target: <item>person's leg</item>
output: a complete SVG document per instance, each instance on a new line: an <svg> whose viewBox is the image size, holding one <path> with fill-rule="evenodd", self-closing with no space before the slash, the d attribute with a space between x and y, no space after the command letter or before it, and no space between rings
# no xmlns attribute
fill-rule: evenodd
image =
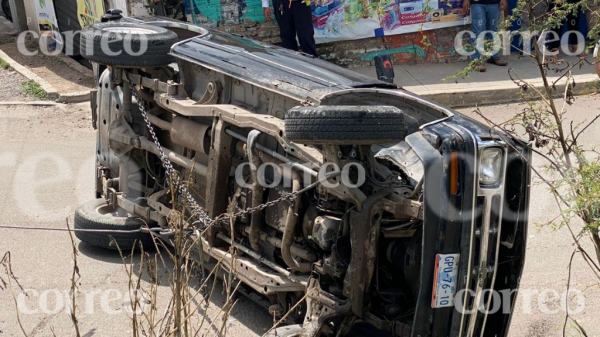
<svg viewBox="0 0 600 337"><path fill-rule="evenodd" d="M314 37L314 30L312 20L312 14L311 7L299 0L292 2L292 6L291 10L301 50L305 53L317 57L316 43Z"/></svg>
<svg viewBox="0 0 600 337"><path fill-rule="evenodd" d="M487 4L486 7L486 30L493 32L498 32L498 28L501 16L500 4ZM488 62L499 66L503 66L507 65L507 61L500 58L497 51L495 51L488 60ZM500 43L501 47L501 40L494 41L494 37L493 34L489 34L489 38L488 42L490 51L493 51L496 43Z"/></svg>
<svg viewBox="0 0 600 337"><path fill-rule="evenodd" d="M573 32L579 32L579 21L580 19L579 12L576 13L572 13L567 16L567 29L569 33L569 41L568 41L571 52L575 52L581 49L579 56L584 57L586 56L585 51L585 37L581 41L576 33L570 33Z"/></svg>
<svg viewBox="0 0 600 337"><path fill-rule="evenodd" d="M287 49L290 49L296 51L298 50L298 46L296 38L296 29L293 18L290 8L288 8L287 1L283 0L273 0L274 11L275 17L280 29L280 37L282 41L282 46Z"/></svg>
<svg viewBox="0 0 600 337"><path fill-rule="evenodd" d="M482 32L485 31L486 23L486 14L485 5L479 4L471 4L472 30L475 36L472 40L472 44L475 49L475 53L471 56L471 60L478 60L482 57L477 47L477 40Z"/></svg>

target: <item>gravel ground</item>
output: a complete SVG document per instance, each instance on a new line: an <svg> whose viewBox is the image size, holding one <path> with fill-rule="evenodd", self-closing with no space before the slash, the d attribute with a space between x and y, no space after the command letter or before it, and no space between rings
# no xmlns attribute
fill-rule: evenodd
<svg viewBox="0 0 600 337"><path fill-rule="evenodd" d="M51 107L32 107L24 106L0 108L0 178L0 225L39 226L65 228L65 218L72 222L72 211L81 203L93 197L93 181L94 137L88 104ZM546 188L534 183L530 216L528 252L522 283L523 292L517 301L510 337L562 337L561 328L565 315L560 306L560 299L550 295L538 296L541 291L565 293L568 274L567 266L573 249L571 240L564 229L555 230L548 226L536 226L553 218L558 213ZM10 250L13 260L13 269L25 288L32 289L40 293L54 289L63 292L69 290L72 267L70 240L64 232L0 230L0 254ZM78 244L82 291L106 291L113 289L123 292L128 289L126 274L118 254ZM100 307L98 295L87 313L85 296L78 301L81 312L78 316L83 336L131 336L131 316L125 313L107 313ZM600 310L600 292L597 280L577 255L573 264L572 287L582 291L585 303L584 309L574 316L587 330L589 336L600 336L600 327L597 323ZM245 298L241 298L226 323L229 337L261 336L272 325L272 319L264 310ZM28 336L52 336L52 329L56 336L72 336L74 331L66 310L55 312L22 313L20 319ZM21 336L11 292L0 290L0 336ZM568 114L578 121L589 120L599 113L600 97L579 97ZM523 109L521 104L482 107L483 112L498 122ZM224 302L222 291L218 286L209 307L202 309L208 320L220 327L221 319L215 318ZM173 266L168 264L161 270L157 304L161 309L169 298L170 291L166 272ZM582 141L590 146L600 144L600 122L589 129ZM33 296L25 301L26 308L31 310L42 303L40 297ZM60 304L51 294L46 304L50 310ZM215 328L205 330L206 336L216 336ZM118 309L121 302L113 300L109 308ZM535 157L534 163L538 168L544 163ZM464 113L473 116L472 109L463 109ZM540 303L551 312L543 312ZM133 262L140 261L137 254Z"/></svg>
<svg viewBox="0 0 600 337"><path fill-rule="evenodd" d="M0 102L11 101L30 101L35 100L24 94L21 89L22 83L28 79L23 76L14 70L6 70L0 67Z"/></svg>
<svg viewBox="0 0 600 337"><path fill-rule="evenodd" d="M69 66L67 62L68 58L63 55L57 56L47 56L40 53L33 56L28 56L21 53L18 48L16 42L0 45L0 49L15 61L27 68L40 77L49 83L61 94L75 92L89 91L95 84L92 71L89 70L84 73L75 70Z"/></svg>

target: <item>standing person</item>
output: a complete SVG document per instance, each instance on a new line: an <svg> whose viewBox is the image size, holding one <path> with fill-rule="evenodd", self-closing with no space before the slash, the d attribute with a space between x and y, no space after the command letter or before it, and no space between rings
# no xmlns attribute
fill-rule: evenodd
<svg viewBox="0 0 600 337"><path fill-rule="evenodd" d="M272 0L276 20L280 29L280 36L282 41L283 47L297 52L298 48L297 36L302 51L307 54L317 57L316 45L314 37L314 30L312 22L312 14L311 7L300 0ZM266 21L271 21L271 8L269 4L269 0L262 0L262 4Z"/></svg>
<svg viewBox="0 0 600 337"><path fill-rule="evenodd" d="M564 23L559 26L552 29L555 36L559 38L555 40L551 40L547 43L547 47L551 53L551 55L548 59L550 63L555 63L558 59L559 48L561 47L562 37ZM587 56L584 49L585 48L585 41L581 41L577 34L569 34L568 39L569 47L571 52L575 52L579 50L583 51L578 55L583 58ZM566 17L567 31L579 31L579 22L580 18L579 13L579 7L573 12L569 12ZM561 5L554 1L550 5L550 11L558 10L556 7ZM579 0L566 0L566 3L573 5L578 3ZM558 9L563 10L563 8L559 7ZM580 45L583 49L579 49ZM551 38L549 35L547 39Z"/></svg>
<svg viewBox="0 0 600 337"><path fill-rule="evenodd" d="M463 0L463 9L467 15L470 11L472 19L472 29L476 37L471 41L476 46L476 40L482 32L487 31L497 32L500 19L500 14L507 6L507 0ZM477 71L482 72L486 71L481 54L475 47L475 52L471 57L471 61L476 61L475 68ZM500 66L506 66L508 62L500 58L497 53L488 58L488 62Z"/></svg>

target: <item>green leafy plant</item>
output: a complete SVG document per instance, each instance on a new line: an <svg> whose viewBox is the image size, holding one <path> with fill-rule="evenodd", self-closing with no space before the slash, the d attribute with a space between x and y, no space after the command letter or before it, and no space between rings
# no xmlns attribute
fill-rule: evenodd
<svg viewBox="0 0 600 337"><path fill-rule="evenodd" d="M44 100L47 99L47 92L36 82L32 80L29 80L22 83L22 90L26 95L40 100Z"/></svg>
<svg viewBox="0 0 600 337"><path fill-rule="evenodd" d="M1 57L0 59L0 68L2 68L2 69L11 71L12 69L12 68L9 63L4 60Z"/></svg>

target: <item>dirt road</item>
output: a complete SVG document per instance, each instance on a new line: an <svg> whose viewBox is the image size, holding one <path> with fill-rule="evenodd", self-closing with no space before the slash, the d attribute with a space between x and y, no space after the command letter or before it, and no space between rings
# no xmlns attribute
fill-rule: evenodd
<svg viewBox="0 0 600 337"><path fill-rule="evenodd" d="M95 138L91 123L91 114L86 103L72 106L44 107L21 106L17 107L0 106L0 198L0 225L66 228L66 218L71 224L73 211L80 203L93 198L93 185ZM69 290L72 270L71 243L67 232L0 230L0 255L7 251L11 252L13 270L25 289L31 289L29 298L22 301L20 319L28 336L51 336L53 330L56 336L74 336L74 331L68 314L65 292ZM79 317L82 334L88 336L124 336L131 335L129 314L124 310L126 299L115 299L128 292L128 277L118 254L78 244L82 294L79 303L81 312ZM252 303L242 297L227 324L232 336L260 335L270 327L272 318ZM17 321L15 306L10 291L0 291L0 336L22 336ZM207 310L209 323L215 317L224 301L224 296L217 289ZM171 292L164 272L158 297L159 307L165 306ZM219 328L222 324L218 319L215 323Z"/></svg>
<svg viewBox="0 0 600 337"><path fill-rule="evenodd" d="M95 146L89 108L84 105L49 107L0 107L0 218L1 225L63 228L78 204L93 197L92 175ZM29 298L21 301L22 308L20 316L23 328L29 336L50 336L52 329L57 336L73 336L72 324L67 314L64 292L69 290L72 265L70 240L67 233L0 229L0 254L11 251L13 270L25 288L34 290ZM533 336L560 336L564 315L559 298L552 299L552 293L563 294L566 289L567 267L573 249L570 239L562 229L555 231L548 227L539 228L534 224L548 221L557 214L549 193L541 185L534 185L533 190L528 252L522 286L530 295L520 295L510 337ZM78 302L81 312L79 318L82 334L86 336L131 336L130 315L125 311L122 297L111 301L103 308L103 296L110 300L127 291L127 275L118 255L78 244L82 292L97 292L95 296L82 296ZM600 301L598 282L580 258L575 257L571 286L584 292L585 306L582 312L574 316L588 330L588 336L600 336L600 327L597 323ZM270 327L272 319L266 312L248 300L241 298L228 321L229 336L259 336ZM0 336L20 336L15 307L10 291L0 291ZM576 120L590 119L599 112L600 97L579 98L571 112ZM514 104L486 107L483 111L498 120L519 110L524 106ZM212 299L210 307L206 311L212 321L225 299L219 291ZM584 141L589 145L600 144L600 123L589 130ZM168 281L163 274L158 301L161 306L169 297ZM540 303L554 313L546 314L540 310ZM212 327L206 336L213 336L215 331ZM544 296L534 295L545 290Z"/></svg>

